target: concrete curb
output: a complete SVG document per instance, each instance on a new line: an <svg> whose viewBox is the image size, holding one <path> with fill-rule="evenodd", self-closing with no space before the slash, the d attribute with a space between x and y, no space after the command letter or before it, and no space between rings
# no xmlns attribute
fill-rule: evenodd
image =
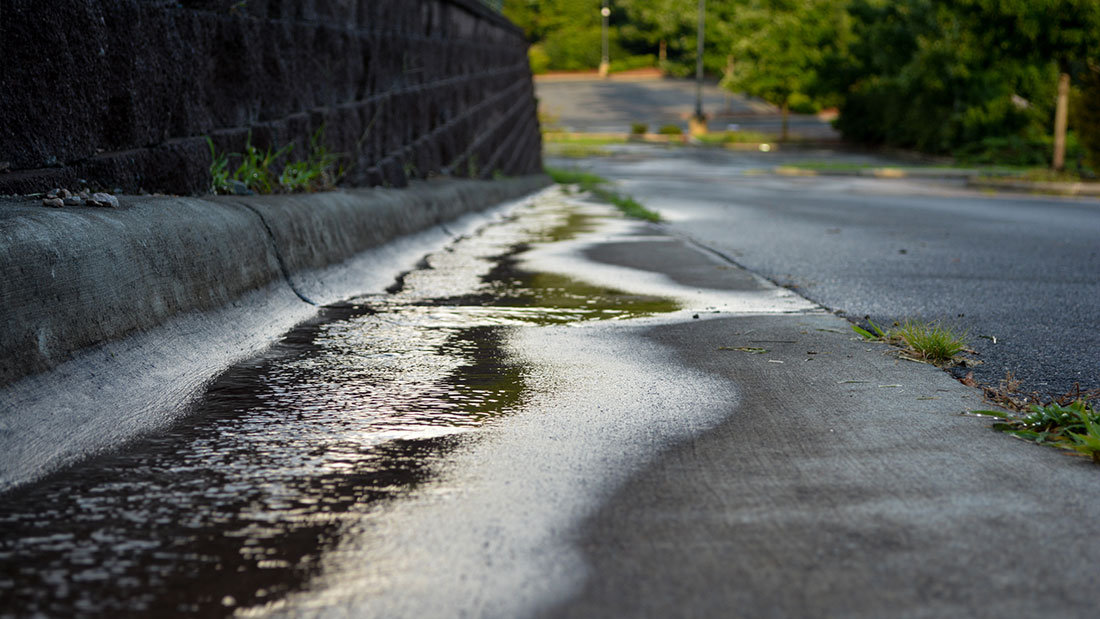
<svg viewBox="0 0 1100 619"><path fill-rule="evenodd" d="M968 179L976 176L980 173L975 170L948 168L912 168L886 167L846 170L831 170L827 169L819 170L803 168L795 166L780 166L772 169L772 173L781 176L802 176L806 177L827 176L881 178L929 178Z"/></svg>
<svg viewBox="0 0 1100 619"><path fill-rule="evenodd" d="M1100 197L1100 183L1068 182L1047 182L1023 181L1008 179L972 178L968 182L968 186L979 189L990 189L1005 191L1072 196L1083 196Z"/></svg>
<svg viewBox="0 0 1100 619"><path fill-rule="evenodd" d="M979 170L950 168L909 168L885 167L849 170L819 170L802 168L795 166L777 166L770 171L774 174L781 176L813 177L820 176L879 178L903 179L908 178L931 179L954 179L965 180L968 187L978 189L989 189L1027 193L1072 196L1100 196L1100 183L1068 182L1044 182L1020 180L1009 178L991 178L982 176L983 172Z"/></svg>
<svg viewBox="0 0 1100 619"><path fill-rule="evenodd" d="M0 201L0 275L4 284L0 305L0 320L5 327L0 354L0 490L172 418L200 394L202 386L228 366L267 347L291 326L316 314L317 306L382 288L398 274L392 264L382 269L378 262L405 264L449 238L443 223L531 193L551 183L543 174L497 181L424 181L404 190L368 189L306 195L205 198L159 197L121 197L121 209L48 209L23 202Z"/></svg>

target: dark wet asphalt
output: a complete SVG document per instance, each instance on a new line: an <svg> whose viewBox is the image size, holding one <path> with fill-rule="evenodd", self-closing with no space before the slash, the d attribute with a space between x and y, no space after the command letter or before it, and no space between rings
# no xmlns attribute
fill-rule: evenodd
<svg viewBox="0 0 1100 619"><path fill-rule="evenodd" d="M667 217L671 227L727 254L743 266L849 317L887 324L910 317L944 322L969 332L969 341L984 363L973 369L977 381L996 386L1009 372L1022 382L1021 391L1050 397L1076 389L1100 389L1100 200L973 193L950 181L857 179L832 177L792 178L744 173L794 161L868 161L867 157L817 151L810 153L740 154L709 151L643 149L622 156L584 161L585 168L621 182L624 189ZM558 160L556 165L569 166L576 161Z"/></svg>

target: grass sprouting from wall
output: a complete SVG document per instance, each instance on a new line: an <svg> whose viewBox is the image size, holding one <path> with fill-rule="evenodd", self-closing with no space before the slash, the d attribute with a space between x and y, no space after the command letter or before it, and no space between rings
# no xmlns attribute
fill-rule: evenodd
<svg viewBox="0 0 1100 619"><path fill-rule="evenodd" d="M221 194L244 193L252 192L261 194L307 192L330 190L334 188L344 172L340 162L341 156L328 150L324 143L324 125L311 135L309 150L305 158L296 161L280 162L292 152L294 144L288 144L274 151L270 148L263 151L251 143L251 132L247 136L244 153L217 153L212 140L206 137L212 160L209 170L211 177L211 192ZM230 159L241 162L231 173Z"/></svg>

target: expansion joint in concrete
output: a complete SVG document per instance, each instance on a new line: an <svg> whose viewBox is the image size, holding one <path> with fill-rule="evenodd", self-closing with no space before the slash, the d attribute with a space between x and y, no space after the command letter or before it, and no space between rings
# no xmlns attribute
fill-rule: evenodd
<svg viewBox="0 0 1100 619"><path fill-rule="evenodd" d="M319 304L309 298L294 284L282 253L271 228L261 212L254 207L243 202L238 202L238 204L255 214L259 219L263 227L266 232L283 277L289 288L303 301L314 306L319 306Z"/></svg>

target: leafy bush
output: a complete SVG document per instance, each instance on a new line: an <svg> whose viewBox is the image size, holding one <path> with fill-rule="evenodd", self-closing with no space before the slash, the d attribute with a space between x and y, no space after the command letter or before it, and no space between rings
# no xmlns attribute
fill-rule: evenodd
<svg viewBox="0 0 1100 619"><path fill-rule="evenodd" d="M541 44L535 44L530 46L528 53L529 63L533 74L540 74L545 73L550 69L551 59L549 55Z"/></svg>
<svg viewBox="0 0 1100 619"><path fill-rule="evenodd" d="M637 55L622 57L611 57L610 72L616 72L627 71L637 69L655 67L657 66L657 58L652 54L646 54L642 55Z"/></svg>
<svg viewBox="0 0 1100 619"><path fill-rule="evenodd" d="M635 135L642 135L648 132L648 124L639 122L635 122L631 124L631 133Z"/></svg>
<svg viewBox="0 0 1100 619"><path fill-rule="evenodd" d="M1079 88L1073 93L1070 117L1070 125L1074 128L1080 142L1081 154L1092 173L1100 173L1100 108L1097 104L1100 99L1100 68L1085 71L1079 81ZM1072 156L1066 159L1073 160Z"/></svg>
<svg viewBox="0 0 1100 619"><path fill-rule="evenodd" d="M970 165L1048 166L1051 162L1053 151L1053 139L1049 136L1029 137L1009 136L1007 137L987 137L976 143L962 147L954 153L959 163ZM1077 168L1077 161L1084 159L1084 151L1075 134L1071 132L1067 134L1066 147L1067 169Z"/></svg>
<svg viewBox="0 0 1100 619"><path fill-rule="evenodd" d="M677 136L683 134L683 130L680 126L673 124L668 124L663 126L658 129L658 133L662 135L668 135Z"/></svg>
<svg viewBox="0 0 1100 619"><path fill-rule="evenodd" d="M549 61L547 65L547 69L560 70L582 70L596 68L600 63L602 52L601 28L597 27L566 29L556 31L548 35L541 44Z"/></svg>

